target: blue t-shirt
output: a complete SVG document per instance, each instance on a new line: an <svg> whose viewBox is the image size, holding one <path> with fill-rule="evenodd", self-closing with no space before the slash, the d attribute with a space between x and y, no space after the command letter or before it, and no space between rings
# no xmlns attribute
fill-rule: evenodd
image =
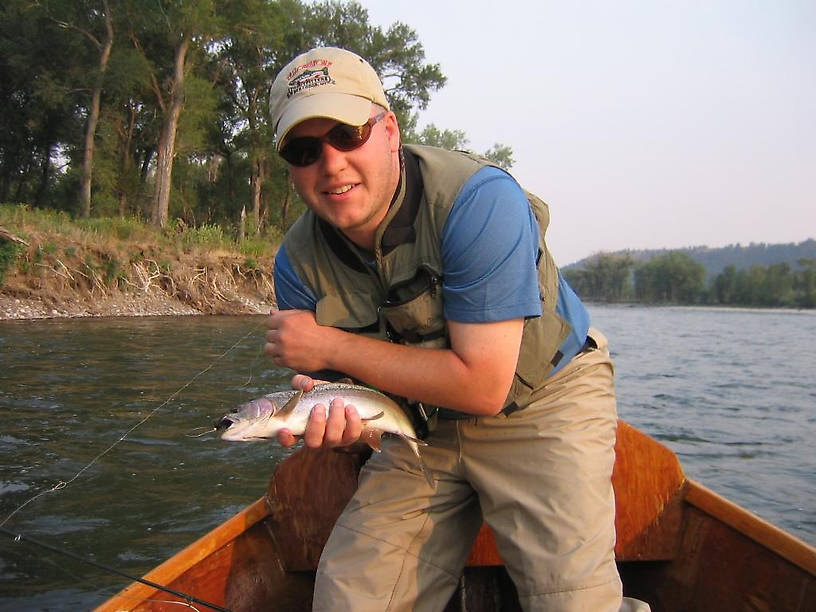
<svg viewBox="0 0 816 612"><path fill-rule="evenodd" d="M449 320L468 323L490 322L542 315L536 268L539 235L538 224L523 190L511 176L497 168L485 167L476 172L464 185L452 207L441 236L444 316ZM274 273L278 308L316 310L317 299L297 276L284 249L280 249L276 257ZM584 344L589 324L589 317L582 303L559 274L559 293L557 312L572 325L572 333L560 349L564 356L554 371L563 366Z"/></svg>

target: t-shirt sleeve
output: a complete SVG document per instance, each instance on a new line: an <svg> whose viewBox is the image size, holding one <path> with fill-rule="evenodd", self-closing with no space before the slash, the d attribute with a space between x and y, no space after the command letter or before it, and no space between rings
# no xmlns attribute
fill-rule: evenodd
<svg viewBox="0 0 816 612"><path fill-rule="evenodd" d="M522 317L540 316L541 309L536 266L538 251L538 224L523 190L511 176L497 168L486 167L474 174L464 185L452 208L443 230L441 242L443 269L444 314L447 319L460 322L490 322Z"/></svg>
<svg viewBox="0 0 816 612"><path fill-rule="evenodd" d="M295 271L286 253L285 246L281 246L276 255L274 266L274 273L275 291L278 308L282 310L296 309L316 311L317 298L312 293L302 282Z"/></svg>

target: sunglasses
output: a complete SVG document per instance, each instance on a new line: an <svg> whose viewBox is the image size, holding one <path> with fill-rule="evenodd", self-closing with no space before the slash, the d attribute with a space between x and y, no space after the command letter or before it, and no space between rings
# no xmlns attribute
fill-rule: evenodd
<svg viewBox="0 0 816 612"><path fill-rule="evenodd" d="M280 150L279 154L285 161L294 166L301 167L309 166L318 160L321 156L324 142L329 144L334 148L340 151L347 152L359 148L369 140L373 126L384 118L388 112L383 112L359 126L352 126L340 123L331 129L322 137L302 137L290 139Z"/></svg>

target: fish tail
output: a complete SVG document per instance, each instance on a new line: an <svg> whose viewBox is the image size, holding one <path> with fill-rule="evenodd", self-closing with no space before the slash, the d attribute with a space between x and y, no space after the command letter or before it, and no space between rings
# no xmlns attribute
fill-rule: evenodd
<svg viewBox="0 0 816 612"><path fill-rule="evenodd" d="M436 484L419 451L417 445L427 446L428 444L411 436L401 433L399 435L410 447L417 459L420 469L425 480L432 489L436 489Z"/></svg>

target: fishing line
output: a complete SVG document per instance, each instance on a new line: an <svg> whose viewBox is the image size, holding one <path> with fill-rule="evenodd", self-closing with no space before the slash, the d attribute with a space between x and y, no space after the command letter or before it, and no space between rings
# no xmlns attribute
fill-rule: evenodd
<svg viewBox="0 0 816 612"><path fill-rule="evenodd" d="M197 598L191 595L178 591L143 578L136 577L125 572L92 560L83 557L65 549L59 548L25 535L11 531L4 527L0 526L0 532L6 534L15 542L25 541L45 549L51 552L57 553L108 572L116 574L131 580L173 595L182 599L191 604L195 603L220 612L229 612L229 610L212 603Z"/></svg>
<svg viewBox="0 0 816 612"><path fill-rule="evenodd" d="M251 382L253 378L253 370L258 361L262 354L263 350L263 345L261 345L256 353L254 358L249 367L249 375L247 381L241 386L244 387L248 386Z"/></svg>
<svg viewBox="0 0 816 612"><path fill-rule="evenodd" d="M50 488L42 491L27 500L8 515L0 524L0 529L18 512L41 496L63 489L72 483L104 456L127 438L130 434L147 421L199 378L211 369L218 362L234 350L238 345L257 331L264 323L259 323L221 354L215 357L211 363L175 391L164 401L128 430L114 442L92 459L88 464L83 467L67 481L60 480Z"/></svg>

